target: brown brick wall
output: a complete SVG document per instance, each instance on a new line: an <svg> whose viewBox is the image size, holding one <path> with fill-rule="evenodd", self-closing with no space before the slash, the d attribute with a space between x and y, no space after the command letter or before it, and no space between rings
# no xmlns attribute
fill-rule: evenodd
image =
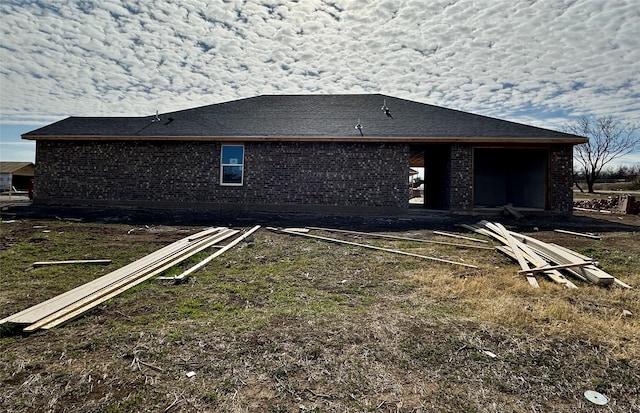
<svg viewBox="0 0 640 413"><path fill-rule="evenodd" d="M266 142L264 143L249 143L245 146L246 178L246 192L254 200L260 203L310 204L406 208L408 200L408 145L396 144L350 143Z"/></svg>
<svg viewBox="0 0 640 413"><path fill-rule="evenodd" d="M451 210L473 210L473 149L470 145L454 144L451 147L451 173L450 202Z"/></svg>
<svg viewBox="0 0 640 413"><path fill-rule="evenodd" d="M97 201L179 201L186 193L191 200L201 198L203 193L212 191L219 178L218 162L219 150L214 146L190 142L180 144L145 142L83 142L41 141L37 143L36 199L59 199Z"/></svg>
<svg viewBox="0 0 640 413"><path fill-rule="evenodd" d="M94 204L184 207L317 211L382 212L402 212L408 209L408 168L409 146L404 144L301 142L249 142L245 144L245 165L244 186L220 186L220 144L215 142L180 142L118 141L92 142L38 141L37 147L35 203ZM454 144L451 148L449 197L451 211L473 211L473 149L472 145ZM561 145L550 148L550 180L549 199L551 212L571 214L572 209L572 145Z"/></svg>
<svg viewBox="0 0 640 413"><path fill-rule="evenodd" d="M207 207L258 209L269 207L288 207L292 209L308 207L351 208L402 210L408 208L408 145L401 144L296 142L249 142L245 144L245 169L243 186L220 186L220 144L216 142L172 142L116 141L94 142L38 141L37 145L36 202L45 203L146 205L151 207L174 204L185 207L200 205Z"/></svg>
<svg viewBox="0 0 640 413"><path fill-rule="evenodd" d="M573 208L573 147L570 145L555 145L550 148L550 207L551 211L564 214L572 214Z"/></svg>

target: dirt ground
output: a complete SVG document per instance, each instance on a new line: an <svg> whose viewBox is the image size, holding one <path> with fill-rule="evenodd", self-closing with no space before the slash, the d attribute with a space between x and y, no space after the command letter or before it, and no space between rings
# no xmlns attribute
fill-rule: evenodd
<svg viewBox="0 0 640 413"><path fill-rule="evenodd" d="M502 218L519 229L528 230L533 228L552 229L559 226L576 228L597 229L605 231L624 230L627 225L636 226L640 225L640 215L607 214L595 212L574 211L573 216L528 214L522 220L496 214L485 216L474 214L452 214L426 211L421 208L412 208L408 214L400 216L372 215L284 213L268 212L181 210L166 210L134 208L48 206L32 205L30 202L15 203L6 210L3 208L2 218L6 220L17 219L46 219L91 222L137 224L197 225L247 226L257 224L268 226L301 226L310 225L368 231L389 230L400 231L425 228L453 230L463 223L475 223L482 219Z"/></svg>
<svg viewBox="0 0 640 413"><path fill-rule="evenodd" d="M516 265L498 252L396 242L385 246L479 265L476 271L382 252L293 237L261 229L250 243L243 243L209 264L186 283L177 285L150 280L60 328L28 334L4 326L0 333L0 411L23 412L489 412L640 412L640 296L636 289L604 288L582 283L577 290L568 290L544 280L536 291L515 275ZM31 207L12 209L0 225L0 319L115 269L207 226L321 226L433 239L433 229L474 236L456 225L488 217L413 214L402 218L263 214L186 214L135 210L41 209ZM640 286L640 216L577 212L574 217L489 218L546 241L554 241L599 259L603 267L630 285ZM32 268L33 261L106 257L114 261L108 266ZM602 235L602 241L553 233L554 227ZM596 390L609 398L606 406L594 405L584 397L585 390ZM349 241L377 243L350 235Z"/></svg>

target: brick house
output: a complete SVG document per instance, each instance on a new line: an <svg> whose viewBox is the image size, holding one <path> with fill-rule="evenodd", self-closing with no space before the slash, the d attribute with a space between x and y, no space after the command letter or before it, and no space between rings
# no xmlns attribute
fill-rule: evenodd
<svg viewBox="0 0 640 413"><path fill-rule="evenodd" d="M570 214L572 210L572 163L573 145L587 142L583 137L377 94L357 95L266 95L145 117L71 117L22 135L23 139L36 140L36 190L34 202L41 204L96 205L272 211L375 213L404 213L417 206L409 204L409 167L424 167L424 209L467 212L511 204L517 208Z"/></svg>

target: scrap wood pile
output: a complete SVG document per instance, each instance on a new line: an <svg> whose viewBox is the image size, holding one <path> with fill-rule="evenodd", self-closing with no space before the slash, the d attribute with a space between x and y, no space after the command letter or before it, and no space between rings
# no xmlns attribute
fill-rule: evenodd
<svg viewBox="0 0 640 413"><path fill-rule="evenodd" d="M631 288L630 286L597 267L597 262L593 259L553 243L547 243L529 236L508 230L502 224L482 221L476 225L463 225L463 227L496 240L503 244L495 248L518 262L522 269L518 273L526 276L528 282L535 288L539 287L535 275L541 274L546 276L553 281L569 288L578 288L573 282L564 276L563 271L579 280L605 286L614 284L626 288Z"/></svg>
<svg viewBox="0 0 640 413"><path fill-rule="evenodd" d="M594 199L574 200L573 204L574 210L583 211L597 211L605 213L640 214L640 202L636 201L635 197L627 195L618 195L620 196L610 197L602 199Z"/></svg>
<svg viewBox="0 0 640 413"><path fill-rule="evenodd" d="M238 234L239 230L218 227L208 229L177 241L134 262L96 279L57 296L0 320L0 325L7 323L26 325L24 332L31 332L41 329L50 329L78 317L111 298L147 280L184 261L190 257L222 241ZM178 280L182 279L208 262L245 239L260 227L256 226L235 239L198 264L179 275L170 279Z"/></svg>

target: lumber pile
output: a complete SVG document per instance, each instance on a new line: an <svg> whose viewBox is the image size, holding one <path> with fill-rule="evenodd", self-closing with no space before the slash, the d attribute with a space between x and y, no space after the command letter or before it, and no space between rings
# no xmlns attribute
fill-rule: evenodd
<svg viewBox="0 0 640 413"><path fill-rule="evenodd" d="M26 325L24 332L31 332L41 329L49 329L76 318L109 299L159 274L194 255L218 243L241 232L233 229L218 227L208 229L177 241L125 266L85 284L5 318L0 321L0 325L7 323Z"/></svg>
<svg viewBox="0 0 640 413"><path fill-rule="evenodd" d="M496 247L497 250L517 261L521 268L518 274L524 274L531 286L535 288L539 286L535 275L543 274L551 280L570 288L578 287L563 274L566 273L577 279L599 285L607 286L614 284L627 288L631 287L596 266L596 262L592 259L576 252L553 243L547 243L529 236L508 230L499 223L483 221L476 225L463 225L467 229L499 241L502 245Z"/></svg>

